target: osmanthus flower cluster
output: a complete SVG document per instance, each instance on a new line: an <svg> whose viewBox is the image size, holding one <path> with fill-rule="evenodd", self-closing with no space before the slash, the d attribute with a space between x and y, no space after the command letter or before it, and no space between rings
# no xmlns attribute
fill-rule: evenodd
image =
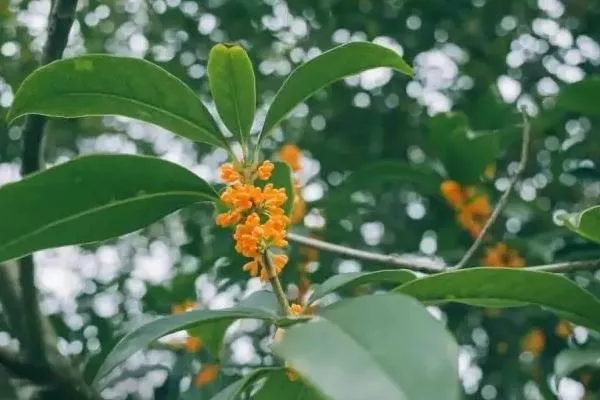
<svg viewBox="0 0 600 400"><path fill-rule="evenodd" d="M220 177L228 185L220 196L221 201L230 209L217 215L216 224L222 227L234 227L235 251L251 260L242 267L252 276L259 276L262 281L267 282L272 277L267 262L272 262L275 276L282 271L288 260L287 254L269 254L273 248L282 248L287 246L286 235L290 220L283 207L287 199L285 188L276 188L270 183L262 187L255 185L256 180L266 181L270 179L275 165L266 159L257 168L247 167L238 162L223 164L220 168ZM265 259L270 256L270 260Z"/></svg>
<svg viewBox="0 0 600 400"><path fill-rule="evenodd" d="M477 237L481 232L492 212L492 208L487 195L478 193L477 189L473 186L463 187L457 181L447 180L442 183L441 187L441 191L443 195L452 208L457 212L457 219L460 225L467 230L473 238Z"/></svg>

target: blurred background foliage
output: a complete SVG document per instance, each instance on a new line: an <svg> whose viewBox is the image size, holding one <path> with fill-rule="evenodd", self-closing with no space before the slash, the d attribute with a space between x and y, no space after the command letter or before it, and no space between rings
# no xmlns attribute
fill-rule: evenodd
<svg viewBox="0 0 600 400"><path fill-rule="evenodd" d="M598 125L600 81L593 80L600 64L600 2L596 0L228 0L138 0L110 1L82 0L65 57L86 53L108 53L147 58L181 78L208 101L207 53L216 42L241 41L256 65L259 105L262 111L287 74L302 62L335 45L354 40L369 40L398 50L416 69L412 80L381 68L354 76L323 91L295 109L267 143L267 157L279 158L278 148L289 143L299 148L301 168L295 175L306 205L294 232L361 249L385 253L404 253L456 262L465 251L517 165L522 120L517 109L524 107L532 119L533 135L528 169L479 259L485 264L523 266L600 256L600 248L560 227L559 215L597 204L600 190ZM36 254L44 312L50 316L60 337L60 350L92 372L99 359L128 328L155 315L179 312L188 307L225 307L261 285L240 269L244 261L233 252L229 231L215 228L213 209L200 205L175 214L145 230L101 245L63 248ZM544 311L530 308L494 310L452 305L431 311L443 316L461 344L460 373L467 399L600 399L600 373L589 366L575 371L568 379L554 376L554 357L567 347L600 348L596 335L582 328L572 326ZM266 348L271 332L256 321L241 321L230 329L225 352L219 360L205 351L200 340L177 336L130 360L103 395L107 398L208 399L247 367L273 363ZM209 181L217 182L217 166L227 158L223 151L191 143L161 129L129 119L108 117L53 121L47 132L45 156L48 165L91 152L124 152L156 155L182 164ZM0 0L0 117L5 114L21 81L35 68L44 40L50 1ZM311 286L336 273L382 268L291 244L291 261L282 276L291 298L301 298ZM21 126L7 127L0 118L0 184L18 179ZM573 274L572 279L599 295L600 278L592 271ZM0 347L13 341L0 318ZM345 295L357 295L379 288L365 287ZM456 181L442 192L442 181Z"/></svg>

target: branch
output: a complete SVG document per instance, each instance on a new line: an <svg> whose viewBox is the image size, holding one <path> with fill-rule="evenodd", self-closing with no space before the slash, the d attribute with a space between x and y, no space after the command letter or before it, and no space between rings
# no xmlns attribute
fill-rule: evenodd
<svg viewBox="0 0 600 400"><path fill-rule="evenodd" d="M521 109L523 117L523 123L522 146L519 164L509 183L509 185L501 197L487 222L478 236L471 246L457 264L453 268L449 268L453 270L462 268L466 265L481 246L485 237L490 229L506 206L509 198L526 167L527 162L529 145L531 132L529 120L525 108Z"/></svg>
<svg viewBox="0 0 600 400"><path fill-rule="evenodd" d="M444 266L433 261L429 262L418 261L414 256L394 254L380 254L356 249L315 239L288 232L287 237L289 241L293 242L321 250L346 256L357 259L395 267L407 269L427 273L432 273L441 272L444 268Z"/></svg>
<svg viewBox="0 0 600 400"><path fill-rule="evenodd" d="M51 381L48 375L46 369L42 366L29 363L17 352L4 347L0 349L0 365L15 376L19 378L28 380L34 383L41 384L45 384Z"/></svg>
<svg viewBox="0 0 600 400"><path fill-rule="evenodd" d="M273 264L270 256L268 252L265 252L262 257L269 276L269 280L281 309L281 310L284 315L291 315L291 311L289 305L287 297L285 293L277 275L277 272Z"/></svg>
<svg viewBox="0 0 600 400"><path fill-rule="evenodd" d="M23 310L21 306L21 302L20 291L18 285L18 271L19 265L14 262L7 262L0 265L0 303L5 314L10 329L14 336L20 340L24 340L24 331Z"/></svg>
<svg viewBox="0 0 600 400"><path fill-rule="evenodd" d="M600 269L600 259L590 259L592 260L569 261L560 263L541 265L528 267L524 268L525 270L536 271L548 272L553 273L563 273L580 271Z"/></svg>
<svg viewBox="0 0 600 400"><path fill-rule="evenodd" d="M24 315L25 321L25 343L31 359L35 359L43 363L47 362L43 336L40 312L35 284L35 271L33 258L30 254L21 260L21 264L19 280L22 292L23 308L27 311ZM66 46L68 38L75 16L77 0L54 0L49 18L47 39L41 61L42 66L60 58ZM23 134L22 165L21 171L23 176L36 172L41 168L41 157L43 137L47 118L36 115L27 117L24 125Z"/></svg>

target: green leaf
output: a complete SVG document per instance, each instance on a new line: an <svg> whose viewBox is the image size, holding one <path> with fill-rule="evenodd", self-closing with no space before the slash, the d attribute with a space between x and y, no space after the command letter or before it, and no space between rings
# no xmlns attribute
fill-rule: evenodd
<svg viewBox="0 0 600 400"><path fill-rule="evenodd" d="M470 183L478 180L488 165L494 163L499 151L499 140L498 135L491 133L474 133L469 130L467 117L462 113L449 113L435 116L429 120L429 142L438 157L444 165L449 177L462 183Z"/></svg>
<svg viewBox="0 0 600 400"><path fill-rule="evenodd" d="M492 267L488 268L482 267L443 273L422 278L411 281L399 287L396 291L412 296L428 304L438 304L448 302L455 302L479 306L489 306L501 307L523 305L537 305L553 311L575 323L600 331L600 302L591 294L573 282L562 276L545 272L522 269Z"/></svg>
<svg viewBox="0 0 600 400"><path fill-rule="evenodd" d="M279 368L262 368L260 369L256 369L251 372L239 380L231 384L214 396L211 400L238 400L246 388L254 382L259 379L264 375L273 371L279 371Z"/></svg>
<svg viewBox="0 0 600 400"><path fill-rule="evenodd" d="M296 68L287 78L277 93L267 113L261 134L261 140L297 105L322 88L340 79L371 69L379 67L389 67L408 75L412 75L412 69L402 58L399 54L392 50L382 46L367 42L350 42L327 51Z"/></svg>
<svg viewBox="0 0 600 400"><path fill-rule="evenodd" d="M232 308L217 310L196 310L177 315L172 315L158 318L131 331L118 342L108 355L98 370L93 383L96 388L102 387L102 379L116 367L135 353L146 348L152 343L164 336L176 332L193 328L197 332L202 332L206 335L200 337L206 346L210 342L214 343L208 347L216 348L220 347L225 329L229 324L238 319L258 319L275 323L279 318L279 314L264 305L266 293L258 292L253 294ZM258 307L250 307L246 305L263 304Z"/></svg>
<svg viewBox="0 0 600 400"><path fill-rule="evenodd" d="M253 400L280 400L284 399L297 400L325 400L325 398L315 389L307 384L301 379L290 381L284 369L270 373L267 377L267 380L253 398Z"/></svg>
<svg viewBox="0 0 600 400"><path fill-rule="evenodd" d="M255 77L251 60L240 45L218 44L211 49L207 67L210 89L219 114L224 123L231 133L244 145L248 142L256 108L256 96Z"/></svg>
<svg viewBox="0 0 600 400"><path fill-rule="evenodd" d="M289 166L283 162L275 161L274 163L274 169L271 178L266 181L256 180L256 186L263 188L269 183L273 184L273 188L284 188L287 196L287 199L283 207L287 215L290 215L292 211L294 199L294 194L292 172Z"/></svg>
<svg viewBox="0 0 600 400"><path fill-rule="evenodd" d="M557 107L573 112L580 113L586 115L600 115L600 108L596 101L598 94L600 91L600 79L596 77L591 77L569 85L561 89L557 96L556 101Z"/></svg>
<svg viewBox="0 0 600 400"><path fill-rule="evenodd" d="M0 187L0 261L16 258L38 250L61 246L96 242L116 237L142 228L179 209L201 201L215 201L217 195L207 183L188 170L170 162L152 157L125 155L93 155L81 157L27 177L20 181Z"/></svg>
<svg viewBox="0 0 600 400"><path fill-rule="evenodd" d="M442 178L437 172L425 165L413 165L402 161L386 160L382 160L370 164L351 173L349 177L338 187L331 192L330 196L342 197L346 197L354 191L368 189L376 183L399 182L406 183L410 183L420 190L422 194L435 194L439 193Z"/></svg>
<svg viewBox="0 0 600 400"><path fill-rule="evenodd" d="M584 367L589 366L596 368L600 368L600 349L568 349L559 353L555 359L554 364L554 371L558 378L567 377L577 370Z"/></svg>
<svg viewBox="0 0 600 400"><path fill-rule="evenodd" d="M125 116L155 124L191 140L222 147L226 144L209 112L192 90L177 78L156 65L141 59L94 54L70 59L59 60L40 68L27 77L17 92L13 103L7 115L9 122L29 113L55 117L75 117L113 115Z"/></svg>
<svg viewBox="0 0 600 400"><path fill-rule="evenodd" d="M600 243L600 206L593 206L568 219L564 220L566 227L581 236L596 243Z"/></svg>
<svg viewBox="0 0 600 400"><path fill-rule="evenodd" d="M347 289L369 283L395 283L399 284L407 282L417 278L417 275L408 270L401 270L396 269L392 270L381 270L373 272L360 272L339 274L331 277L318 286L309 299L309 304L329 294L343 289Z"/></svg>
<svg viewBox="0 0 600 400"><path fill-rule="evenodd" d="M457 369L458 347L454 340L441 323L433 318L422 304L406 296L388 293L344 300L322 310L319 318L313 322L295 325L287 331L282 341L273 346L274 352L285 360L291 368L328 398L334 400L391 399L398 400L427 400L436 399L455 400L460 398L460 386Z"/></svg>

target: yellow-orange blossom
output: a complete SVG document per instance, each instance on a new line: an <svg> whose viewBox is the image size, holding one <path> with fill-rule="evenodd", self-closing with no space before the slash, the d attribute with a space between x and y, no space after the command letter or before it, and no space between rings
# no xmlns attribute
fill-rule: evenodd
<svg viewBox="0 0 600 400"><path fill-rule="evenodd" d="M264 265L263 254L273 247L281 248L287 246L286 235L286 229L290 221L286 215L283 206L287 199L284 188L274 188L272 184L267 184L262 188L254 185L254 179L269 180L275 165L266 159L253 173L247 174L231 163L223 164L220 168L221 179L229 185L223 192L220 197L223 203L229 207L229 211L217 215L216 222L220 227L235 226L234 237L236 251L244 256L253 259L247 263L242 268L253 276L260 276L261 281L269 281L268 267ZM283 254L272 255L272 260L275 271L278 275L289 259Z"/></svg>

